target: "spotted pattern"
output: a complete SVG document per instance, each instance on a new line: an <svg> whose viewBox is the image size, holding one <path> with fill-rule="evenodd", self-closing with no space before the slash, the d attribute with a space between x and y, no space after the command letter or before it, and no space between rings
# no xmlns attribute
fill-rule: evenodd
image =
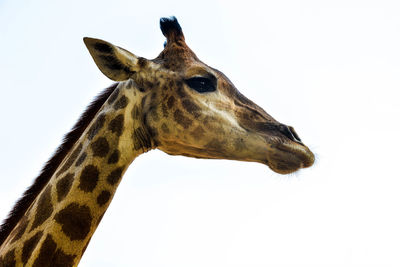
<svg viewBox="0 0 400 267"><path fill-rule="evenodd" d="M199 107L194 103L188 99L184 99L182 102L182 105L185 110L189 113L191 114L196 118L198 118L200 115L200 107Z"/></svg>
<svg viewBox="0 0 400 267"><path fill-rule="evenodd" d="M220 151L220 152L224 151L224 146L222 145L226 142L217 139L215 138L213 139L206 144L205 147L211 150L216 151Z"/></svg>
<svg viewBox="0 0 400 267"><path fill-rule="evenodd" d="M206 132L205 131L202 126L197 126L190 134L196 139L202 139L205 135Z"/></svg>
<svg viewBox="0 0 400 267"><path fill-rule="evenodd" d="M114 103L117 98L119 94L119 88L116 88L113 93L112 93L108 99L107 103L111 105L112 104Z"/></svg>
<svg viewBox="0 0 400 267"><path fill-rule="evenodd" d="M104 137L99 137L96 141L91 144L91 148L93 152L93 156L98 157L103 157L107 156L108 153L110 148L109 144L106 138Z"/></svg>
<svg viewBox="0 0 400 267"><path fill-rule="evenodd" d="M65 253L60 249L57 249L57 245L50 234L48 234L42 245L38 256L33 263L33 267L66 267L73 266L76 255L69 255Z"/></svg>
<svg viewBox="0 0 400 267"><path fill-rule="evenodd" d="M30 257L33 251L36 247L44 232L40 231L33 236L29 239L24 242L22 251L21 258L23 264L26 264Z"/></svg>
<svg viewBox="0 0 400 267"><path fill-rule="evenodd" d="M58 181L56 185L57 197L58 202L62 201L66 196L70 190L73 182L74 176L72 173L68 173Z"/></svg>
<svg viewBox="0 0 400 267"><path fill-rule="evenodd" d="M162 103L162 113L164 118L167 118L169 114L167 107L168 106L164 103Z"/></svg>
<svg viewBox="0 0 400 267"><path fill-rule="evenodd" d="M123 95L124 96L122 96L117 100L113 106L113 107L115 110L122 109L126 107L128 103L128 99L127 97Z"/></svg>
<svg viewBox="0 0 400 267"><path fill-rule="evenodd" d="M145 107L146 106L146 102L148 98L147 95L144 95L142 98L141 103L141 107Z"/></svg>
<svg viewBox="0 0 400 267"><path fill-rule="evenodd" d="M78 188L85 192L92 192L96 186L99 178L99 170L93 165L89 165L85 167L80 176L80 182Z"/></svg>
<svg viewBox="0 0 400 267"><path fill-rule="evenodd" d="M174 117L175 121L179 124L184 128L187 129L191 126L192 122L192 120L185 116L181 110L177 109L174 113Z"/></svg>
<svg viewBox="0 0 400 267"><path fill-rule="evenodd" d="M121 136L123 128L124 118L124 117L121 113L114 118L114 119L110 121L108 128L111 131L116 134L118 135L116 136Z"/></svg>
<svg viewBox="0 0 400 267"><path fill-rule="evenodd" d="M107 163L110 164L114 164L118 162L120 155L120 153L118 149L114 150L108 159Z"/></svg>
<svg viewBox="0 0 400 267"><path fill-rule="evenodd" d="M87 156L87 153L85 152L83 152L79 157L76 162L75 166L78 167L83 163Z"/></svg>
<svg viewBox="0 0 400 267"><path fill-rule="evenodd" d="M168 127L164 122L161 126L161 130L165 133L167 134L171 132L170 131Z"/></svg>
<svg viewBox="0 0 400 267"><path fill-rule="evenodd" d="M156 91L155 93L154 91L151 95L151 100L154 104L154 101L156 101L157 97Z"/></svg>
<svg viewBox="0 0 400 267"><path fill-rule="evenodd" d="M45 189L43 193L41 195L38 201L37 208L35 215L35 219L31 227L31 231L42 224L45 220L49 218L53 211L53 206L51 202L51 187L49 184Z"/></svg>
<svg viewBox="0 0 400 267"><path fill-rule="evenodd" d="M58 171L57 176L64 172L71 167L74 162L78 156L80 152L82 149L82 144L79 144L75 150L73 151L71 155L60 170Z"/></svg>
<svg viewBox="0 0 400 267"><path fill-rule="evenodd" d="M62 231L65 235L69 237L71 241L78 240L84 240L87 236L89 234L92 221L91 213L89 207L85 205L80 205L77 203L72 203L57 213L54 217L55 221L61 225Z"/></svg>
<svg viewBox="0 0 400 267"><path fill-rule="evenodd" d="M89 140L92 140L94 136L96 136L99 131L101 130L104 125L105 121L105 116L104 114L100 114L96 120L90 128L88 132L88 136Z"/></svg>
<svg viewBox="0 0 400 267"><path fill-rule="evenodd" d="M111 196L111 194L108 190L104 190L98 195L97 200L97 202L99 206L102 206L108 202Z"/></svg>
<svg viewBox="0 0 400 267"><path fill-rule="evenodd" d="M177 87L176 91L178 95L182 98L184 98L186 96L186 92L184 91L183 84L180 82L177 83Z"/></svg>
<svg viewBox="0 0 400 267"><path fill-rule="evenodd" d="M158 115L158 114L154 108L151 113L151 117L154 122L160 121L158 120L160 119Z"/></svg>
<svg viewBox="0 0 400 267"><path fill-rule="evenodd" d="M133 108L131 113L132 117L134 120L138 120L140 117L141 112L138 106L135 105Z"/></svg>
<svg viewBox="0 0 400 267"><path fill-rule="evenodd" d="M151 148L152 145L151 140L148 133L141 127L134 129L133 134L132 132L132 137L134 144L134 150L137 150Z"/></svg>
<svg viewBox="0 0 400 267"><path fill-rule="evenodd" d="M18 225L14 231L15 231L15 234L11 241L11 243L13 243L21 238L23 234L24 234L29 222L27 218L28 218L27 215L24 215Z"/></svg>
<svg viewBox="0 0 400 267"><path fill-rule="evenodd" d="M138 61L137 63L140 68L145 68L147 65L147 61L146 59L142 57L138 57Z"/></svg>
<svg viewBox="0 0 400 267"><path fill-rule="evenodd" d="M120 167L118 168L117 168L110 173L107 178L107 182L112 185L115 185L120 179L124 168Z"/></svg>
<svg viewBox="0 0 400 267"><path fill-rule="evenodd" d="M176 101L174 96L170 96L168 99L167 104L168 108L170 109L174 106L175 102Z"/></svg>
<svg viewBox="0 0 400 267"><path fill-rule="evenodd" d="M15 249L14 249L6 253L2 259L0 256L0 266L5 267L12 267L16 266L15 253Z"/></svg>

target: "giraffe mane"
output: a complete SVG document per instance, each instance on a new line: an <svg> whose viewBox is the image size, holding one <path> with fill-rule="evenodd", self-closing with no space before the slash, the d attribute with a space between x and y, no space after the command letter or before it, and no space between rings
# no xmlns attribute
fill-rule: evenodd
<svg viewBox="0 0 400 267"><path fill-rule="evenodd" d="M103 104L114 91L118 84L117 82L101 92L89 105L69 132L65 135L61 144L56 150L50 159L46 163L32 185L26 190L22 196L16 203L6 219L5 219L0 227L0 247L25 213L26 211L38 195L49 181L56 170L73 146L93 119Z"/></svg>

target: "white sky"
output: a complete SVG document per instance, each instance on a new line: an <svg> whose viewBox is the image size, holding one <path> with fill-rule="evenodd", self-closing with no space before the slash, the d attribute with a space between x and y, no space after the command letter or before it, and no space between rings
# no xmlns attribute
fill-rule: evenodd
<svg viewBox="0 0 400 267"><path fill-rule="evenodd" d="M399 124L400 54L400 1L394 1L187 1L22 1L0 0L0 70L1 92L0 119L2 123L0 134L0 217L5 218L13 204L30 184L70 128L93 97L111 83L96 67L82 41L84 36L104 39L147 58L153 58L162 50L164 39L158 27L159 17L176 15L181 24L188 44L204 62L223 71L245 95L256 102L279 121L293 125L303 140L319 157L314 167L289 176L279 176L261 164L171 157L159 151L152 151L136 159L123 179L111 205L83 257L80 266L286 266L400 266L400 176L397 170L400 128Z"/></svg>

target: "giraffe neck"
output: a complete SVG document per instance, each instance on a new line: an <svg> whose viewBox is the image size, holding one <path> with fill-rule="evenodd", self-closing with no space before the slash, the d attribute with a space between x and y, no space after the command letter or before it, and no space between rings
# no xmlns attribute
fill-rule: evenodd
<svg viewBox="0 0 400 267"><path fill-rule="evenodd" d="M147 95L137 88L132 80L118 84L114 92L105 103L53 175L49 182L40 193L0 248L0 261L12 263L9 265L58 266L72 266L78 264L90 240L102 218L112 199L122 176L135 157L154 147L153 141L144 126L141 106Z"/></svg>

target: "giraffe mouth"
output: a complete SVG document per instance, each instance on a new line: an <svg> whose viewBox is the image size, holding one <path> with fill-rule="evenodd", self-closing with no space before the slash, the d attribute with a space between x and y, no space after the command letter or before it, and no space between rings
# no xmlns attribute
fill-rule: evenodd
<svg viewBox="0 0 400 267"><path fill-rule="evenodd" d="M270 168L272 170L280 174L289 174L297 171L302 168L307 168L313 165L315 158L314 154L308 149L305 145L297 143L290 143L288 144L280 144L272 146L271 150L268 154L266 163Z"/></svg>

